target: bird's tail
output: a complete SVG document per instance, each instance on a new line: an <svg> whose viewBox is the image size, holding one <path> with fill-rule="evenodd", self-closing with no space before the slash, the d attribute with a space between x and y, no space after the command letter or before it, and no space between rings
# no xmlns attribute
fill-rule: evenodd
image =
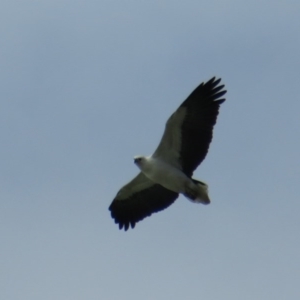
<svg viewBox="0 0 300 300"><path fill-rule="evenodd" d="M196 187L194 190L194 197L187 197L193 202L205 204L209 204L210 203L210 199L208 195L208 186L207 184L203 182L198 180L192 179L192 180Z"/></svg>

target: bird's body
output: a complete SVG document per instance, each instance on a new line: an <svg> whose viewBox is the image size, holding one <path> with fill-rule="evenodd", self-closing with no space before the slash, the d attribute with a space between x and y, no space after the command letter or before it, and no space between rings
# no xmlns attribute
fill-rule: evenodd
<svg viewBox="0 0 300 300"><path fill-rule="evenodd" d="M212 138L213 126L215 125L220 104L226 100L221 98L226 92L223 85L219 85L220 79L213 78L206 83L199 85L171 116L167 121L165 130L162 138L155 152L150 156L135 156L134 161L141 171L136 177L123 187L122 187L109 207L112 216L119 225L119 228L127 230L131 224L132 229L136 223L155 212L161 211L173 203L180 193L184 195L193 202L206 204L211 203L208 194L208 187L205 183L192 178L193 172L206 156Z"/></svg>
<svg viewBox="0 0 300 300"><path fill-rule="evenodd" d="M151 156L147 157L143 157L143 164L137 164L140 169L146 176L148 178L154 182L160 184L164 187L168 189L177 193L181 193L184 189L184 185L189 182L189 178L182 172L178 169L167 163L157 158L154 158Z"/></svg>
<svg viewBox="0 0 300 300"><path fill-rule="evenodd" d="M135 162L146 177L155 183L159 184L165 188L179 194L183 194L187 197L194 202L198 202L200 203L207 204L210 202L207 193L207 187L205 183L197 181L196 182L187 176L179 169L175 167L161 159L150 156L146 157L142 156L138 156L139 162L135 157Z"/></svg>

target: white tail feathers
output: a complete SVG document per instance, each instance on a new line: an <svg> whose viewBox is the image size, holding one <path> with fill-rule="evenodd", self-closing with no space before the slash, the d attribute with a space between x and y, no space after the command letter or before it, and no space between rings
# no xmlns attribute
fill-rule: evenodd
<svg viewBox="0 0 300 300"><path fill-rule="evenodd" d="M210 199L208 193L208 185L206 183L199 181L193 179L193 182L197 184L198 190L196 201L204 204L208 204L210 203Z"/></svg>
<svg viewBox="0 0 300 300"><path fill-rule="evenodd" d="M187 188L185 193L184 194L185 196L193 202L196 203L209 204L210 202L210 200L208 194L208 186L206 183L193 179L192 180L193 184Z"/></svg>

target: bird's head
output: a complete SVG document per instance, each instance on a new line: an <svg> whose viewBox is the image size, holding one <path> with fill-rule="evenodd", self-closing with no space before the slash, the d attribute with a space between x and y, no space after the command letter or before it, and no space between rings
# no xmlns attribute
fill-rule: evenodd
<svg viewBox="0 0 300 300"><path fill-rule="evenodd" d="M144 156L135 156L134 158L134 162L140 169L145 165L146 159Z"/></svg>

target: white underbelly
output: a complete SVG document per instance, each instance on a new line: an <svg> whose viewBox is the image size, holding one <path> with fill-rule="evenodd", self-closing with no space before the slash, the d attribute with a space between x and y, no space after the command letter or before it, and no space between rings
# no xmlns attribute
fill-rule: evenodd
<svg viewBox="0 0 300 300"><path fill-rule="evenodd" d="M180 170L177 169L172 166L165 164L160 164L158 165L154 165L151 169L144 173L148 178L157 183L168 189L178 193L184 192L185 190L185 186L189 183L190 179Z"/></svg>

